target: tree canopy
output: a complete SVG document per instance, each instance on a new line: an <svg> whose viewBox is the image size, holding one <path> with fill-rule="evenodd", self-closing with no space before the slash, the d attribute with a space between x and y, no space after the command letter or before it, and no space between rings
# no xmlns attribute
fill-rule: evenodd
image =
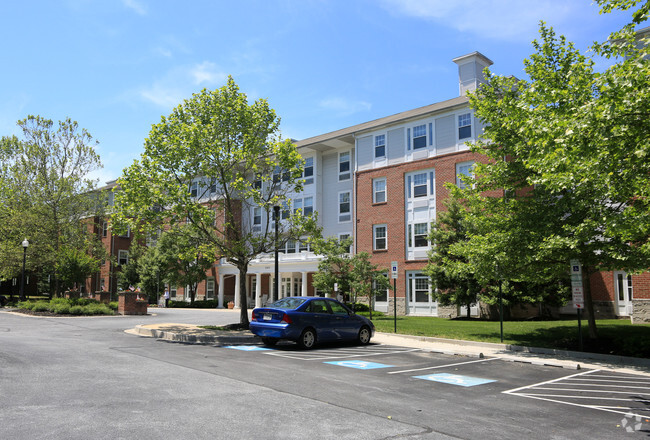
<svg viewBox="0 0 650 440"><path fill-rule="evenodd" d="M39 269L40 275L53 274L58 281L56 266L58 260L71 258L70 248L83 249L99 261L104 255L103 249L97 242L98 238L92 234L92 228L84 222L102 213L103 207L100 193L95 192L96 182L88 177L91 172L101 167L100 159L94 148L97 143L85 129L79 128L78 123L68 118L55 125L52 121L39 116L31 116L17 122L22 131L22 139L14 135L0 138L0 278L15 276L21 260L22 248L19 243L26 237L29 241L27 264L28 270Z"/></svg>
<svg viewBox="0 0 650 440"><path fill-rule="evenodd" d="M202 90L175 108L172 113L153 126L145 143L143 156L126 169L119 181L120 190L116 196L116 223L130 225L134 230L146 233L181 224L188 224L201 239L197 251L203 255L223 258L240 271L241 312L240 321L243 325L248 323L246 296L246 275L249 263L259 255L273 251L275 244L272 216L273 207L286 203L290 196L302 190L302 160L291 140L281 140L278 116L265 99L259 99L251 104L230 76L225 86L213 91ZM280 222L281 240L298 237L311 219L296 211Z"/></svg>
<svg viewBox="0 0 650 440"><path fill-rule="evenodd" d="M457 196L467 198L470 222L477 228L461 252L474 266L479 280L494 278L494 261L507 268L509 280L539 283L566 276L571 258L579 260L585 269L585 299L590 318L590 337L596 337L593 307L589 290L589 276L596 271L616 269L634 272L646 270L650 265L650 65L647 46L636 42L632 27L627 27L606 42L594 45L595 54L609 56L626 55L603 72L595 72L593 59L580 53L574 45L542 23L540 27L540 40L532 42L536 52L523 62L529 81L487 73L486 83L470 96L470 104L485 127L481 140L472 145L472 150L487 156L487 163L476 164L474 182L463 191L456 189ZM599 1L605 8L639 3L635 1L615 2ZM488 191L503 190L503 197L490 197ZM647 19L647 2L644 11L639 17Z"/></svg>

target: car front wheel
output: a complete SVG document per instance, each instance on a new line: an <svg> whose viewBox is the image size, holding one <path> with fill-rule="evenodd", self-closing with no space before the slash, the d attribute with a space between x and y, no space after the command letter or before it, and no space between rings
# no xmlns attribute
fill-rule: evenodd
<svg viewBox="0 0 650 440"><path fill-rule="evenodd" d="M309 328L304 330L301 335L298 341L299 346L304 349L311 349L315 345L316 341L316 334L313 329Z"/></svg>
<svg viewBox="0 0 650 440"><path fill-rule="evenodd" d="M367 345L370 341L371 337L371 333L370 329L366 326L363 326L360 330L358 336L358 340L359 344L363 345Z"/></svg>

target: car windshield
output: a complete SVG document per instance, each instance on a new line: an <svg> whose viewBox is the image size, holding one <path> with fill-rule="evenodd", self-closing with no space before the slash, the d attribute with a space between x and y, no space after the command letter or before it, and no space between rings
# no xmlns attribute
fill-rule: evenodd
<svg viewBox="0 0 650 440"><path fill-rule="evenodd" d="M281 309L295 309L301 306L306 300L301 298L293 298L284 298L277 301L269 305L268 307L276 308Z"/></svg>

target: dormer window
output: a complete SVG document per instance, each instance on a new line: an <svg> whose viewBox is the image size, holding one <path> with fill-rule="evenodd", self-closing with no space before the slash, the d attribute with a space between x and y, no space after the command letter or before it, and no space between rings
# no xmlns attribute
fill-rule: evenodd
<svg viewBox="0 0 650 440"><path fill-rule="evenodd" d="M385 158L386 154L385 148L386 146L386 138L384 134L375 136L375 138L374 155L375 159L380 159Z"/></svg>
<svg viewBox="0 0 650 440"><path fill-rule="evenodd" d="M339 153L339 181L349 180L351 176L350 169L350 162L351 160L349 151L345 152Z"/></svg>
<svg viewBox="0 0 650 440"><path fill-rule="evenodd" d="M426 147L426 124L413 127L413 148L414 150Z"/></svg>
<svg viewBox="0 0 650 440"><path fill-rule="evenodd" d="M305 159L303 174L304 182L305 185L312 184L314 181L314 159L313 157L309 157Z"/></svg>
<svg viewBox="0 0 650 440"><path fill-rule="evenodd" d="M458 116L458 134L459 140L470 138L472 136L471 129L471 113L467 113Z"/></svg>

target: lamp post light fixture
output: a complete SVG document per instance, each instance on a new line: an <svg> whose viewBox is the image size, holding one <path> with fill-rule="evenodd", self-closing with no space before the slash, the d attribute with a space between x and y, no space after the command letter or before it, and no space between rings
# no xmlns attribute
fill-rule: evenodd
<svg viewBox="0 0 650 440"><path fill-rule="evenodd" d="M20 299L21 301L25 301L24 288L25 273L26 255L26 251L29 245L29 243L27 239L26 239L22 241L22 246L24 250L23 255L23 261L21 277L20 294L19 293Z"/></svg>

